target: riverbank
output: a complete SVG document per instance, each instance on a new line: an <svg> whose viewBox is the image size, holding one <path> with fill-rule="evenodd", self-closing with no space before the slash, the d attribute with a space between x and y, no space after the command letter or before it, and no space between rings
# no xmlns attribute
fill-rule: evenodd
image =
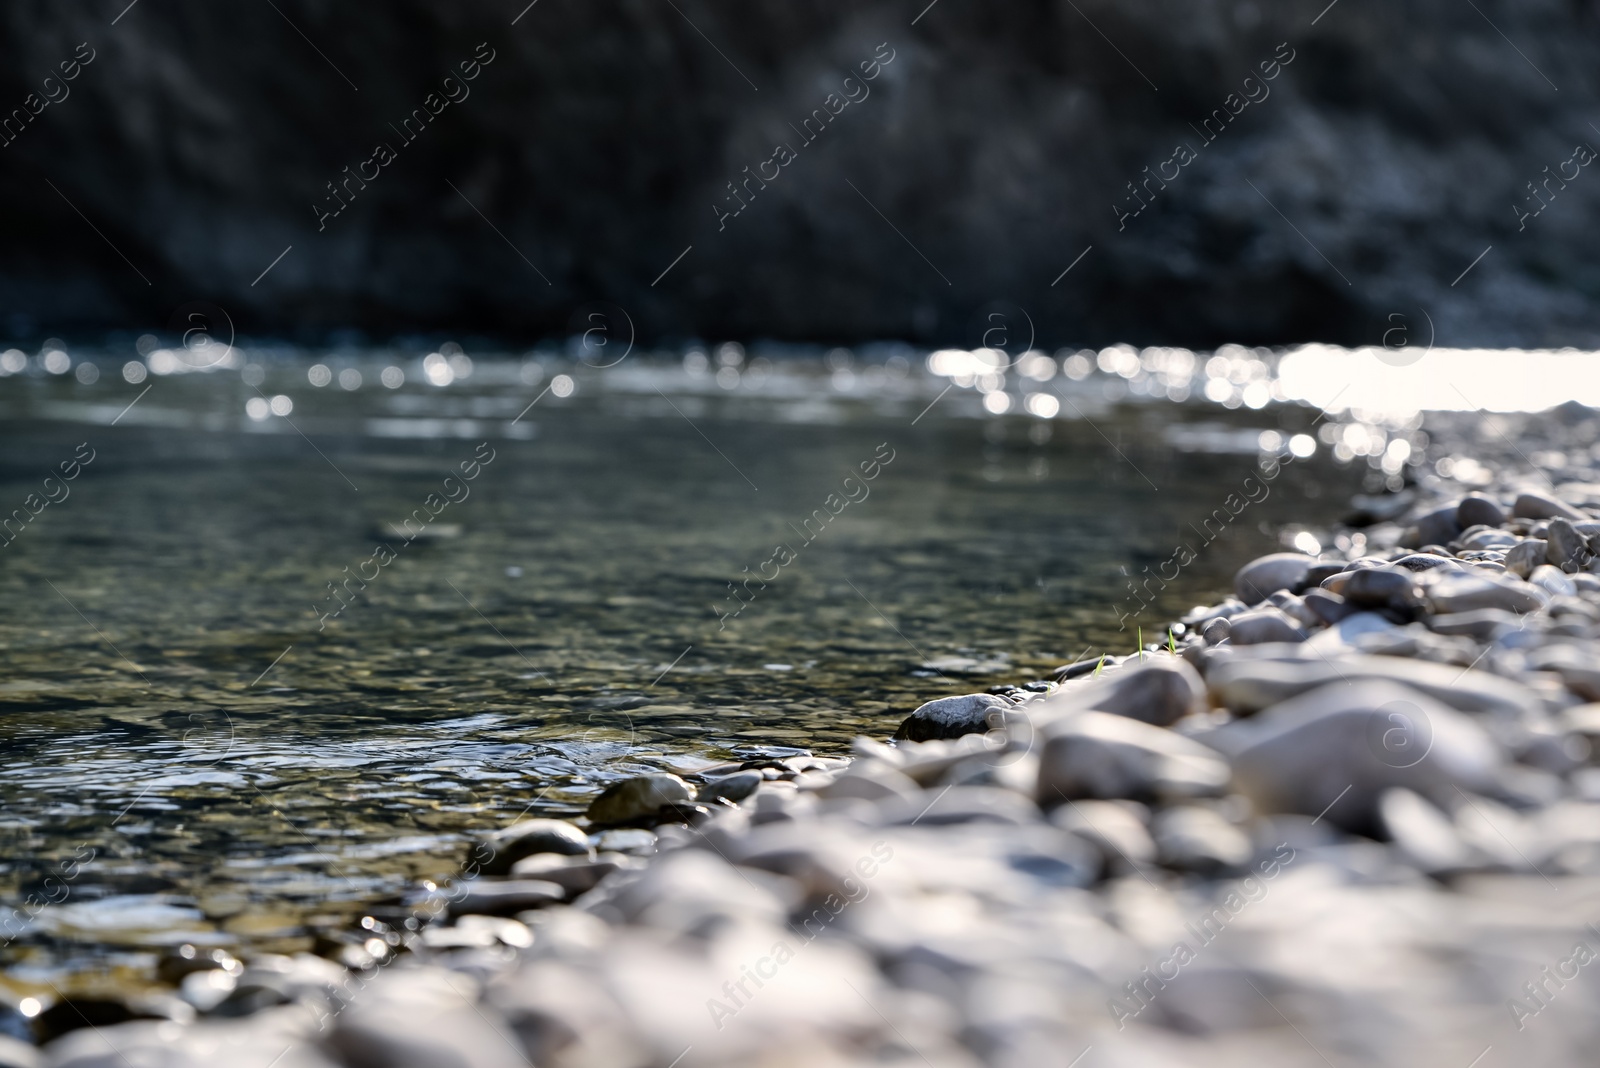
<svg viewBox="0 0 1600 1068"><path fill-rule="evenodd" d="M1009 1065L1234 1064L1247 1056L1277 1064L1492 1065L1501 1059L1579 1065L1597 1029L1583 972L1600 947L1600 785L1590 746L1600 734L1599 483L1594 412L1573 408L1524 417L1428 417L1429 459L1415 486L1360 502L1342 551L1272 555L1242 568L1232 599L1194 612L1135 657L1091 657L1036 683L939 703L913 717L920 742L858 741L853 760L785 756L629 781L596 801L593 815L655 829L538 822L496 832L468 858L469 879L375 909L360 935L316 958L169 957L174 996L134 1007L167 1018L119 1022L108 1006L34 1003L29 1029L65 1031L41 1056L20 1046L0 1048L0 1062L68 1068L121 1064L588 1066L854 1064Z"/></svg>

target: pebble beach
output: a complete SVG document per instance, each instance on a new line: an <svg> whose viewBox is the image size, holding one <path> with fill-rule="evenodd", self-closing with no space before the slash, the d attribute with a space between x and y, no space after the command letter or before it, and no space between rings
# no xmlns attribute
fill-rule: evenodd
<svg viewBox="0 0 1600 1068"><path fill-rule="evenodd" d="M454 882L424 884L366 917L348 941L323 953L238 960L225 951L179 946L162 963L172 993L125 1004L67 1000L9 1010L0 1064L21 1068L131 1065L390 1066L1073 1065L1375 1064L1379 1065L1586 1064L1596 1035L1586 968L1600 950L1600 733L1599 418L1571 406L1487 424L1465 415L1429 416L1433 463L1397 492L1356 499L1339 542L1360 551L1270 553L1239 570L1231 597L1191 611L1136 653L1092 655L1032 682L931 701L909 714L894 737L859 737L850 756L773 755L615 783L576 821L533 819L484 830Z"/></svg>

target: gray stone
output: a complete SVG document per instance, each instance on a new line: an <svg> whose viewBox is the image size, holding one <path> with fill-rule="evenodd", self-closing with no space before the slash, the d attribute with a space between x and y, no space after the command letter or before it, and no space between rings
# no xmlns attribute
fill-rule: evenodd
<svg viewBox="0 0 1600 1068"><path fill-rule="evenodd" d="M1032 800L1011 790L988 786L957 786L946 789L921 792L916 796L880 804L881 822L885 825L913 825L926 827L975 822L1001 823L1016 826L1037 822L1041 817L1039 809Z"/></svg>
<svg viewBox="0 0 1600 1068"><path fill-rule="evenodd" d="M1043 727L1046 740L1041 754L1036 797L1042 807L1080 798L1177 799L1218 794L1224 789L1230 776L1226 762L1212 749L1168 730L1122 716L1095 711L1073 713Z"/></svg>
<svg viewBox="0 0 1600 1068"><path fill-rule="evenodd" d="M665 805L694 802L694 793L685 781L674 775L663 773L657 773L631 778L614 784L601 793L589 806L587 816L594 824L617 824L653 818Z"/></svg>
<svg viewBox="0 0 1600 1068"><path fill-rule="evenodd" d="M1387 568L1374 568L1353 572L1341 593L1346 601L1358 607L1403 609L1412 607L1420 602L1413 571L1397 567Z"/></svg>
<svg viewBox="0 0 1600 1068"><path fill-rule="evenodd" d="M1504 631L1516 629L1520 624L1520 617L1503 609L1489 608L1430 617L1426 622L1430 629L1437 633L1447 635L1464 635L1479 641L1490 641Z"/></svg>
<svg viewBox="0 0 1600 1068"><path fill-rule="evenodd" d="M1480 524L1498 528L1507 518L1504 510L1498 502L1484 494L1472 493L1461 500L1457 506L1456 517L1458 525L1464 530Z"/></svg>
<svg viewBox="0 0 1600 1068"><path fill-rule="evenodd" d="M541 818L521 821L497 832L475 848L472 857L483 874L502 875L509 871L516 862L527 856L542 853L588 856L591 852L587 834L567 821Z"/></svg>
<svg viewBox="0 0 1600 1068"><path fill-rule="evenodd" d="M760 771L749 770L711 780L700 787L696 798L699 802L707 804L722 800L733 802L739 802L750 796L764 779Z"/></svg>
<svg viewBox="0 0 1600 1068"><path fill-rule="evenodd" d="M1307 632L1294 620L1277 608L1267 608L1241 614L1231 619L1230 640L1233 645L1252 645L1264 643L1293 642L1304 641Z"/></svg>
<svg viewBox="0 0 1600 1068"><path fill-rule="evenodd" d="M1249 836L1212 809L1193 805L1170 807L1158 813L1152 819L1151 832L1162 864L1175 869L1213 876L1239 872L1248 864L1253 852Z"/></svg>
<svg viewBox="0 0 1600 1068"><path fill-rule="evenodd" d="M991 728L1000 726L1001 720L998 714L1011 707L1011 702L995 695L981 693L940 698L924 703L916 709L901 723L894 736L898 740L922 741L934 739L953 739L967 734L988 732Z"/></svg>
<svg viewBox="0 0 1600 1068"><path fill-rule="evenodd" d="M1507 551L1503 562L1508 572L1522 578L1526 579L1536 567L1546 563L1548 551L1548 543L1542 539L1528 538L1520 541Z"/></svg>
<svg viewBox="0 0 1600 1068"><path fill-rule="evenodd" d="M1213 700L1241 715L1249 715L1335 681L1385 680L1413 687L1459 711L1488 715L1507 722L1519 722L1542 706L1537 692L1515 681L1478 670L1463 671L1452 665L1431 663L1400 657L1372 655L1351 655L1329 660L1316 659L1295 661L1238 659L1219 665L1206 676Z"/></svg>
<svg viewBox="0 0 1600 1068"><path fill-rule="evenodd" d="M522 911L561 901L566 897L566 891L555 882L542 879L508 879L485 877L459 884L449 895L451 912L458 914L479 914L501 916L510 916Z"/></svg>
<svg viewBox="0 0 1600 1068"><path fill-rule="evenodd" d="M1286 589L1292 592L1303 583L1310 567L1316 562L1314 558L1298 553L1276 553L1261 557L1245 565L1236 574L1234 584L1236 595L1247 605L1256 605L1274 592Z"/></svg>
<svg viewBox="0 0 1600 1068"><path fill-rule="evenodd" d="M1366 832L1373 826L1379 794L1388 787L1406 787L1444 805L1455 788L1482 791L1492 788L1504 758L1498 746L1474 721L1416 689L1383 680L1335 681L1274 706L1253 717L1208 734L1206 742L1230 754L1236 783L1263 811L1323 816L1347 830Z"/></svg>
<svg viewBox="0 0 1600 1068"><path fill-rule="evenodd" d="M1485 608L1497 608L1521 614L1539 610L1548 604L1549 594L1524 582L1480 576L1449 576L1427 587L1425 591L1426 600L1434 614L1451 614Z"/></svg>
<svg viewBox="0 0 1600 1068"><path fill-rule="evenodd" d="M374 981L338 1017L327 1043L347 1064L393 1068L526 1068L527 1060L511 1037L515 1032L492 1006L479 1002L479 985L469 976L436 967L422 966L389 970Z"/></svg>
<svg viewBox="0 0 1600 1068"><path fill-rule="evenodd" d="M1457 506L1449 505L1437 508L1417 518L1413 530L1403 542L1414 547L1433 545L1444 545L1455 539L1463 529L1457 519Z"/></svg>
<svg viewBox="0 0 1600 1068"><path fill-rule="evenodd" d="M1228 639L1231 633L1231 623L1229 618L1223 617L1216 617L1206 622L1202 630L1202 637L1208 644L1216 645Z"/></svg>
<svg viewBox="0 0 1600 1068"><path fill-rule="evenodd" d="M1585 561L1588 551L1587 539L1576 529L1571 520L1559 517L1551 520L1546 533L1547 545L1546 561L1565 572L1576 572Z"/></svg>
<svg viewBox="0 0 1600 1068"><path fill-rule="evenodd" d="M1503 551L1517 544L1521 539L1516 535L1508 531L1497 529L1483 529L1474 533L1464 534L1458 543L1463 553L1474 551Z"/></svg>
<svg viewBox="0 0 1600 1068"><path fill-rule="evenodd" d="M1391 568L1412 572L1419 572L1443 570L1450 571L1461 571L1466 570L1454 559L1429 553L1412 553L1392 561ZM1389 569L1380 568L1375 570L1381 573Z"/></svg>
<svg viewBox="0 0 1600 1068"><path fill-rule="evenodd" d="M1135 661L1100 679L1084 680L1065 686L1053 697L1029 706L1037 717L1045 718L1069 709L1094 709L1161 726L1165 726L1205 708L1205 685L1196 670L1185 660L1163 653L1149 654L1143 662Z"/></svg>
<svg viewBox="0 0 1600 1068"><path fill-rule="evenodd" d="M1320 588L1308 591L1303 600L1306 609L1323 625L1330 625L1338 622L1359 611L1356 607L1347 603L1341 595Z"/></svg>
<svg viewBox="0 0 1600 1068"><path fill-rule="evenodd" d="M828 800L837 800L851 798L875 802L893 798L919 798L922 792L915 781L893 766L883 762L867 759L859 759L836 778L817 791L817 797Z"/></svg>
<svg viewBox="0 0 1600 1068"><path fill-rule="evenodd" d="M1381 829L1407 859L1427 874L1442 875L1461 870L1469 865L1472 853L1461 840L1450 818L1437 807L1412 790L1392 787L1381 794L1378 801L1378 816Z"/></svg>
<svg viewBox="0 0 1600 1068"><path fill-rule="evenodd" d="M1528 582L1550 594L1552 598L1561 596L1572 597L1577 596L1577 587L1571 578L1558 567L1550 564L1545 564L1536 568L1527 578Z"/></svg>
<svg viewBox="0 0 1600 1068"><path fill-rule="evenodd" d="M1533 492L1525 492L1518 496L1511 511L1514 516L1535 519L1546 519L1560 517L1576 521L1584 521L1589 518L1586 514L1553 497Z"/></svg>
<svg viewBox="0 0 1600 1068"><path fill-rule="evenodd" d="M1053 809L1049 820L1058 827L1077 835L1095 847L1101 853L1103 868L1108 872L1128 874L1156 863L1156 846L1144 821L1135 811L1143 811L1143 807L1125 802L1092 800L1076 800Z"/></svg>
<svg viewBox="0 0 1600 1068"><path fill-rule="evenodd" d="M633 870L643 867L642 862L622 854L603 856L593 861L583 860L550 854L538 854L523 859L513 866L511 874L516 879L553 883L561 888L569 898L590 891L605 877L618 870Z"/></svg>

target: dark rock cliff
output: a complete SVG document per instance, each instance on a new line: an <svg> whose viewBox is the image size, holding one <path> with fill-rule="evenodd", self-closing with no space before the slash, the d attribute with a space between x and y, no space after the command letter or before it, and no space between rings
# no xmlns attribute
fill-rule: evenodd
<svg viewBox="0 0 1600 1068"><path fill-rule="evenodd" d="M975 344L984 307L1001 300L1026 308L1042 343L1379 342L1390 313L1434 322L1441 344L1594 344L1600 337L1600 276L1592 246L1600 183L1575 147L1600 144L1600 13L1588 0L1292 0L1043 0L809 4L681 0L332 3L327 0L104 0L76 5L17 0L0 9L0 114L12 114L0 154L0 325L10 333L161 327L185 301L214 300L249 334L439 330L522 338L565 332L576 308L600 299L625 307L645 337L903 338ZM738 216L727 183L759 173ZM81 42L94 58L71 67Z"/></svg>

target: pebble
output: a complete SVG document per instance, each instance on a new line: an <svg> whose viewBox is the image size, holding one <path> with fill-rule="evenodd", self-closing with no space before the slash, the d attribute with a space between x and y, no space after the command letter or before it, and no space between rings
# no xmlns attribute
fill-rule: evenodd
<svg viewBox="0 0 1600 1068"><path fill-rule="evenodd" d="M1457 519L1458 506L1446 505L1430 511L1418 517L1412 532L1408 536L1404 542L1416 547L1434 545L1442 545L1454 540L1463 530Z"/></svg>
<svg viewBox="0 0 1600 1068"><path fill-rule="evenodd" d="M587 835L575 825L563 820L541 818L521 821L493 835L475 849L473 856L484 874L497 875L506 874L517 861L527 856L543 853L588 856L591 852Z"/></svg>
<svg viewBox="0 0 1600 1068"><path fill-rule="evenodd" d="M1516 582L1485 577L1449 576L1427 587L1425 595L1430 608L1436 614L1451 614L1485 608L1497 608L1521 614L1535 611L1546 606L1550 598L1544 592L1523 582Z"/></svg>
<svg viewBox="0 0 1600 1068"><path fill-rule="evenodd" d="M1386 608L1408 611L1421 601L1414 572L1397 565L1393 568L1376 568L1353 572L1342 593L1345 601L1358 608ZM1413 560L1419 557L1406 557Z"/></svg>
<svg viewBox="0 0 1600 1068"><path fill-rule="evenodd" d="M1267 608L1240 614L1230 620L1229 640L1234 645L1253 645L1265 643L1294 642L1304 641L1308 633L1297 622L1281 610L1274 608Z"/></svg>
<svg viewBox="0 0 1600 1068"><path fill-rule="evenodd" d="M1507 572L1526 579L1533 570L1547 561L1548 551L1548 542L1542 539L1528 538L1518 542L1507 551L1503 562Z"/></svg>
<svg viewBox="0 0 1600 1068"><path fill-rule="evenodd" d="M1146 824L1150 815L1144 806L1129 802L1090 800L1076 800L1056 808L1050 815L1051 823L1078 836L1093 845L1100 852L1103 871L1119 874L1133 874L1157 862L1157 850Z"/></svg>
<svg viewBox="0 0 1600 1068"><path fill-rule="evenodd" d="M1491 641L1504 631L1513 630L1520 626L1521 617L1504 609L1488 608L1456 613L1433 616L1427 620L1427 625L1436 633L1447 635L1464 635L1482 642Z"/></svg>
<svg viewBox="0 0 1600 1068"><path fill-rule="evenodd" d="M1545 563L1536 568L1527 578L1528 582L1550 594L1552 598L1560 596L1575 597L1579 591L1573 580L1558 567Z"/></svg>
<svg viewBox="0 0 1600 1068"><path fill-rule="evenodd" d="M587 812L588 819L595 824L618 824L653 818L667 805L693 802L694 794L688 784L677 776L664 773L657 773L632 778L613 784L594 799Z"/></svg>
<svg viewBox="0 0 1600 1068"><path fill-rule="evenodd" d="M1085 798L1108 799L1177 799L1220 794L1229 781L1229 769L1225 760L1214 750L1173 732L1129 718L1095 711L1072 714L1042 728L1046 740L1041 753L1036 798L1041 806L1050 807L1061 802Z"/></svg>
<svg viewBox="0 0 1600 1068"><path fill-rule="evenodd" d="M762 772L758 771L743 771L734 774L710 780L698 790L696 800L708 804L718 801L739 802L751 795L763 780Z"/></svg>
<svg viewBox="0 0 1600 1068"><path fill-rule="evenodd" d="M915 781L892 765L867 759L861 759L852 764L846 771L821 786L817 793L821 799L835 800L852 798L875 802L895 798L917 797L922 791Z"/></svg>
<svg viewBox="0 0 1600 1068"><path fill-rule="evenodd" d="M996 715L1011 707L1011 702L995 695L980 693L941 698L924 703L912 712L900 725L894 736L898 740L919 741L956 738L966 734L986 732L1001 722Z"/></svg>
<svg viewBox="0 0 1600 1068"><path fill-rule="evenodd" d="M1344 829L1360 832L1372 827L1378 795L1388 787L1405 787L1444 804L1456 788L1482 792L1492 789L1502 758L1500 749L1478 723L1414 688L1383 680L1359 679L1329 683L1263 710L1252 718L1220 729L1205 739L1230 754L1237 785L1264 811L1323 816Z"/></svg>
<svg viewBox="0 0 1600 1068"><path fill-rule="evenodd" d="M1205 684L1195 669L1182 659L1166 654L1147 654L1143 661L1130 664L1106 678L1086 680L1060 690L1058 694L1041 705L1034 715L1046 716L1070 709L1089 709L1116 714L1159 726L1167 726L1188 715L1203 711L1205 707Z"/></svg>
<svg viewBox="0 0 1600 1068"><path fill-rule="evenodd" d="M1336 623L1359 610L1350 604L1340 595L1321 588L1309 590L1302 601L1310 613L1324 625Z"/></svg>
<svg viewBox="0 0 1600 1068"><path fill-rule="evenodd" d="M1243 870L1254 852L1249 836L1212 809L1193 805L1180 805L1162 810L1152 819L1151 832L1162 865L1182 871L1189 871L1210 877L1237 873Z"/></svg>
<svg viewBox="0 0 1600 1068"><path fill-rule="evenodd" d="M1535 519L1547 519L1560 517L1576 521L1583 521L1589 518L1586 514L1553 497L1533 492L1523 492L1516 498L1512 511L1513 516Z"/></svg>
<svg viewBox="0 0 1600 1068"><path fill-rule="evenodd" d="M1469 866L1470 852L1457 833L1451 819L1442 811L1414 791L1398 787L1386 790L1379 796L1378 809L1379 823L1385 834L1405 856L1425 874L1440 875L1459 871Z"/></svg>
<svg viewBox="0 0 1600 1068"><path fill-rule="evenodd" d="M1235 593L1245 605L1256 605L1278 590L1293 591L1304 583L1309 570L1316 561L1312 557L1297 553L1276 553L1261 557L1245 565L1236 574L1234 584Z"/></svg>
<svg viewBox="0 0 1600 1068"><path fill-rule="evenodd" d="M1500 527L1506 520L1507 516L1501 505L1491 497L1478 493L1472 493L1463 498L1457 506L1456 517L1458 525L1464 530L1477 525L1485 525L1491 527Z"/></svg>
<svg viewBox="0 0 1600 1068"><path fill-rule="evenodd" d="M1566 572L1576 572L1589 555L1586 537L1580 533L1569 519L1559 518L1552 519L1546 532L1547 545L1546 560L1549 564Z"/></svg>
<svg viewBox="0 0 1600 1068"><path fill-rule="evenodd" d="M508 916L565 899L566 892L561 885L551 880L522 878L510 879L483 877L461 884L451 896L450 911L456 914L480 914L496 916Z"/></svg>

